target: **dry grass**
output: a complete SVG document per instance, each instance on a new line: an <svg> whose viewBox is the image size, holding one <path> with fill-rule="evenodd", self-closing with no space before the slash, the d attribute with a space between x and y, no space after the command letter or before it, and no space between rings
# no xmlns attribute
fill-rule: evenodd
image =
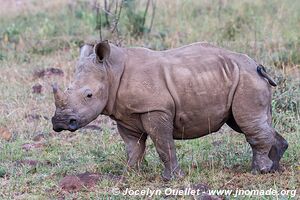
<svg viewBox="0 0 300 200"><path fill-rule="evenodd" d="M144 189L184 188L202 184L212 189L296 189L299 197L300 171L299 90L299 75L300 53L299 14L300 4L291 0L283 1L249 1L215 1L202 0L172 1L156 1L157 7L152 32L141 38L133 38L127 30L128 21L124 12L120 21L120 31L123 46L144 46L156 49L165 49L196 41L209 41L232 50L246 53L267 66L280 84L273 92L274 127L288 140L290 146L282 161L285 172L265 175L250 175L251 151L243 136L225 128L219 132L200 139L176 142L178 156L180 163L187 175L183 180L175 180L165 184L160 177L162 166L152 143L148 141L146 159L141 171L123 174L123 169L126 164L123 142L117 133L113 122L102 115L93 124L102 126L102 130L81 130L75 133L64 132L60 134L53 134L50 119L55 111L50 83L57 82L66 87L72 78L80 41L92 37L96 37L94 14L90 3L75 1L1 1L0 14L0 89L1 93L0 104L0 128L5 128L12 133L12 138L8 141L0 139L0 177L0 199L85 199L90 198L95 199L106 198L123 199L123 196L113 196L111 190L115 187L121 188ZM83 173L87 171L100 174L100 179L94 188L84 188L77 192L67 193L59 188L59 182L66 175ZM63 70L64 76L53 76L41 78L34 77L35 71L53 67ZM42 85L42 91L39 95L32 93L32 86L38 83ZM17 164L23 160L32 160L39 161L37 165ZM37 142L33 141L34 137L42 133L45 138ZM26 143L35 145L29 150L23 147ZM272 199L277 197L263 196L256 199ZM279 196L278 199L294 199L291 197ZM166 196L156 196L157 200ZM240 197L240 199L250 199L250 197ZM104 29L104 35L110 35ZM184 199L193 197L176 197ZM143 0L139 8L145 4ZM149 24L148 18L145 24Z"/></svg>

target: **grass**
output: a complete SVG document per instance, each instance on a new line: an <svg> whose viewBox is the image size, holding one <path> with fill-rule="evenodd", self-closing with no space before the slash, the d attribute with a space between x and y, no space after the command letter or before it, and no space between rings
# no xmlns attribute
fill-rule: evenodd
<svg viewBox="0 0 300 200"><path fill-rule="evenodd" d="M102 131L82 130L74 133L64 132L60 134L53 134L50 119L54 112L54 105L50 85L54 81L66 87L72 78L80 43L90 37L97 38L95 14L88 1L78 1L71 3L67 1L30 1L16 5L13 0L9 5L1 0L3 7L0 14L0 89L1 93L0 104L0 128L5 127L13 134L11 141L0 140L0 199L97 199L104 198L123 199L123 196L113 196L112 188L150 189L181 188L194 187L198 184L205 184L211 189L258 189L297 190L297 197L278 196L278 199L296 199L300 193L300 151L299 101L300 29L300 3L291 0L259 1L215 1L196 0L176 1L156 1L156 11L152 31L142 37L132 37L126 12L122 12L119 25L120 36L123 46L143 46L158 50L171 48L197 41L207 41L232 50L246 53L265 65L280 85L273 90L273 125L288 141L290 145L281 162L285 172L265 175L254 175L250 174L251 150L242 134L235 133L225 126L221 131L199 139L176 142L178 156L180 164L187 175L183 180L175 180L165 184L159 176L163 168L151 141L148 141L146 158L141 171L122 174L126 161L124 145L111 120L101 115L93 124L101 125ZM102 176L94 188L85 188L77 192L67 193L60 189L59 183L63 176L82 173L86 171L98 173ZM36 79L33 72L50 67L62 69L65 75L61 77L54 76ZM23 145L27 143L34 143L33 138L39 134L44 134L43 147L24 150ZM37 83L42 84L42 94L32 94L32 86ZM36 166L17 164L25 159L40 161ZM113 40L118 40L105 29L102 35ZM39 115L47 118L33 119L25 117L29 115ZM136 8L143 10L145 5L143 0ZM181 198L186 200L186 196L169 196L170 199ZM267 195L256 199L274 199ZM242 196L238 199L249 199L253 197ZM158 199L167 198L162 195L154 197ZM232 195L226 199L235 199ZM151 23L147 17L146 24ZM132 199L138 198L131 195ZM123 174L124 180L120 179Z"/></svg>

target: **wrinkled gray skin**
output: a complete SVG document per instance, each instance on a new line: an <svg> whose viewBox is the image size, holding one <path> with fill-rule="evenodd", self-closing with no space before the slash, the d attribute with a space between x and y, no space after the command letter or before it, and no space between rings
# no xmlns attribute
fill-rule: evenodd
<svg viewBox="0 0 300 200"><path fill-rule="evenodd" d="M200 137L218 131L225 122L236 131L244 134L253 151L252 168L254 172L271 172L279 169L279 161L288 146L287 142L276 131L271 125L271 84L275 85L271 78L264 72L259 71L258 64L246 55L233 52L204 43L196 43L179 48L163 51L154 51L144 48L121 48L106 42L101 42L94 45L89 44L82 47L80 56L76 70L75 78L69 88L63 93L57 86L53 87L56 109L52 122L54 131L68 130L73 131L86 125L92 121L100 114L108 115L117 122L119 132L126 145L128 160L127 168L139 166L145 152L145 144L147 137L151 138L165 167L163 174L163 179L168 180L175 176L180 177L184 175L178 164L174 143L174 139L191 139Z"/></svg>

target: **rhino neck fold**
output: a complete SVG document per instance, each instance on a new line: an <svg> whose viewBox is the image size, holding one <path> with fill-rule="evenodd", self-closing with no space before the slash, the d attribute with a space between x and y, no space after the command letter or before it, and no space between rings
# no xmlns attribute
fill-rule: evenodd
<svg viewBox="0 0 300 200"><path fill-rule="evenodd" d="M123 74L126 56L126 50L125 52L123 48L116 47L118 46L111 45L111 53L109 59L107 59L106 64L108 79L109 85L108 96L108 100L106 106L102 112L102 114L110 116L110 115L114 115L115 106L115 102L120 83L121 78Z"/></svg>

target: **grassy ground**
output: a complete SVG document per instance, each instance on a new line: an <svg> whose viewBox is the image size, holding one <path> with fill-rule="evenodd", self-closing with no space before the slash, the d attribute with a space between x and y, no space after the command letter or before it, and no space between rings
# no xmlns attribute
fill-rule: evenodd
<svg viewBox="0 0 300 200"><path fill-rule="evenodd" d="M279 191L284 189L297 190L297 197L258 195L256 199L294 199L300 196L300 129L299 116L300 94L299 90L300 40L300 2L289 0L284 1L274 0L260 1L216 0L156 1L155 17L151 33L138 37L131 32L133 28L125 7L122 12L119 27L120 35L118 39L107 30L103 30L104 37L121 42L123 46L143 46L155 49L166 49L197 41L207 41L232 50L246 53L265 65L280 85L274 89L273 102L274 127L288 140L290 145L281 162L285 172L263 175L254 175L250 174L251 150L244 137L226 127L219 132L200 139L176 142L178 157L181 165L187 176L182 180L175 180L165 184L160 177L162 166L151 141L148 141L146 159L141 171L123 174L126 159L123 143L115 128L115 123L101 115L93 124L101 126L101 130L82 129L74 133L64 132L57 134L53 133L50 119L54 112L54 104L50 84L55 81L64 86L68 85L72 77L80 43L85 39L98 37L98 33L95 29L95 12L92 8L92 3L81 1L74 2L70 1L10 1L0 0L1 7L0 18L0 92L0 199L91 199L108 198L123 199L123 196L114 196L111 188L119 188L123 191L127 188L135 189L196 188L201 186L213 189L253 189L266 190L271 188ZM60 180L67 175L79 174L87 171L99 174L100 178L94 187L85 187L78 191L68 193L60 188ZM64 76L50 74L41 78L34 76L35 72L52 67L60 69L64 72ZM157 195L157 199L166 198L173 199L199 198L190 196L171 196ZM41 93L33 93L31 87L39 83L42 87ZM142 1L134 11L143 10L146 3ZM234 199L234 196L218 195L222 198ZM253 199L249 196L241 196L237 199ZM149 16L145 22L149 28L150 20Z"/></svg>

